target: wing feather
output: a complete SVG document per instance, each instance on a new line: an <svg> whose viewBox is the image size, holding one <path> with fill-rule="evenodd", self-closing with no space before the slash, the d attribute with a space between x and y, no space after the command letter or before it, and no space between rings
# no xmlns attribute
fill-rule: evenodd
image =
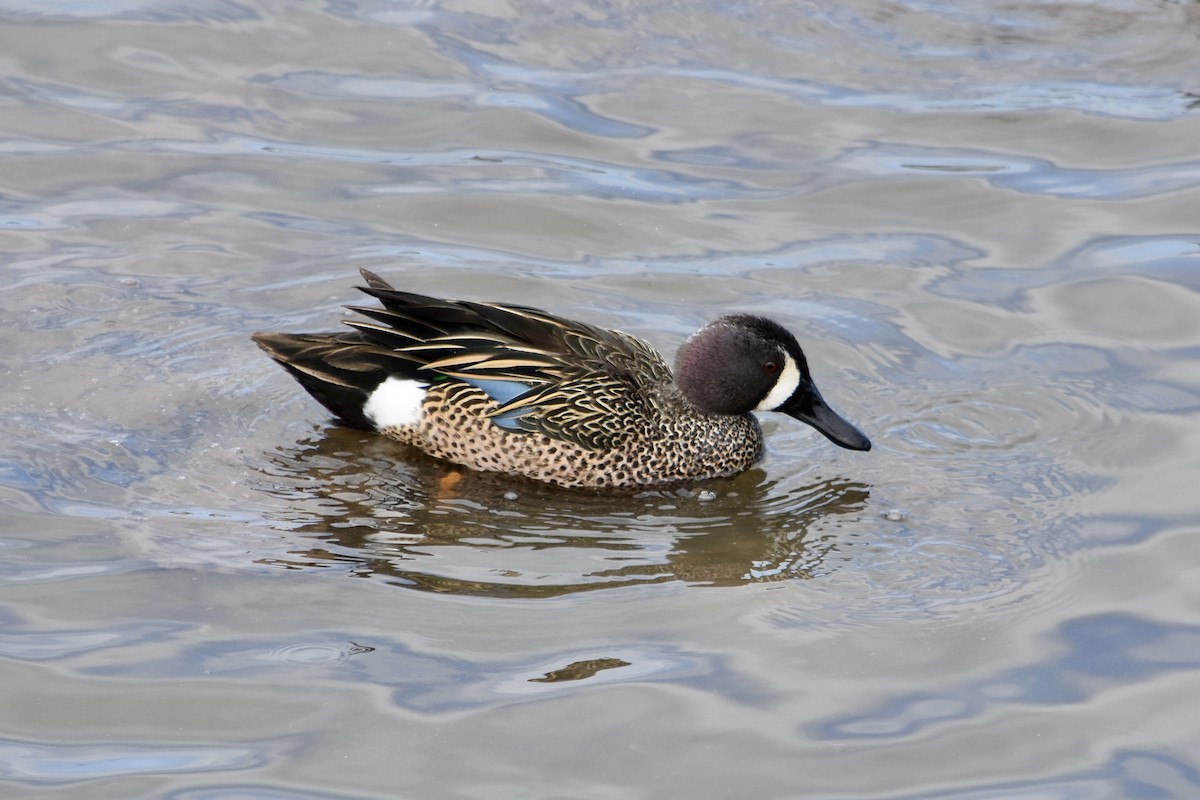
<svg viewBox="0 0 1200 800"><path fill-rule="evenodd" d="M650 413L650 395L673 380L669 367L655 350L637 337L569 320L526 307L463 301L447 301L395 290L378 276L363 270L368 286L363 291L381 302L382 307L350 307L371 321L355 320L347 322L376 347L390 349L393 357L417 364L420 371L436 373L480 387L499 403L490 416L504 430L542 434L593 449L606 449L623 442Z"/></svg>

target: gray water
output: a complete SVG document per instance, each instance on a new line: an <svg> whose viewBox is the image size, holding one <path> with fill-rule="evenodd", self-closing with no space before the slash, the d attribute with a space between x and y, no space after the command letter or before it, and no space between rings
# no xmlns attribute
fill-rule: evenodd
<svg viewBox="0 0 1200 800"><path fill-rule="evenodd" d="M939 798L1200 798L1200 359L1200 5L1193 2L500 3L17 2L0 4L0 796L50 798ZM874 439L870 454L843 452L791 419L764 417L770 452L757 468L735 479L631 495L565 491L479 474L451 483L444 465L368 434L341 429L247 338L253 330L334 330L364 266L415 292L531 305L643 336L668 354L698 325L732 309L768 314L798 333L825 397Z"/></svg>

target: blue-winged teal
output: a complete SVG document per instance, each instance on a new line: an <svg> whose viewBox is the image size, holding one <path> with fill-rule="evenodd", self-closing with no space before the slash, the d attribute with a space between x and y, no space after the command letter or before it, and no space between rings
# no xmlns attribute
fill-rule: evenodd
<svg viewBox="0 0 1200 800"><path fill-rule="evenodd" d="M381 301L382 307L350 307L367 319L346 321L354 331L311 334L258 333L254 341L294 376L308 392L348 425L375 430L434 455L476 470L510 473L566 486L617 487L665 484L739 474L762 455L762 433L752 411L780 411L811 425L836 444L852 450L870 450L870 440L828 406L813 383L802 350L793 335L771 320L749 315L724 316L695 333L678 351L676 377L652 346L628 334L576 322L524 307L436 299L397 290L365 269L365 293Z"/></svg>

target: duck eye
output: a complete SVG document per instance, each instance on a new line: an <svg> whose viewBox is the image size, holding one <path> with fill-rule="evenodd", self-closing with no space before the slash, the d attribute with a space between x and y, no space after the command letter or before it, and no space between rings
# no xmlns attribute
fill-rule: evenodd
<svg viewBox="0 0 1200 800"><path fill-rule="evenodd" d="M770 375L776 374L779 370L779 366L777 362L773 361L767 361L763 363L762 368L764 373Z"/></svg>

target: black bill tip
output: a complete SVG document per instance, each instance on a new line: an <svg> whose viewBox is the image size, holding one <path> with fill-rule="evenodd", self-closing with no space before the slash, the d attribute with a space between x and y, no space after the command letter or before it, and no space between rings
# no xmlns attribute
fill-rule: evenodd
<svg viewBox="0 0 1200 800"><path fill-rule="evenodd" d="M793 397L778 410L809 425L814 428L835 444L844 448L857 451L869 451L872 445L868 437L853 425L834 411L823 399L812 385L806 388L802 387Z"/></svg>

